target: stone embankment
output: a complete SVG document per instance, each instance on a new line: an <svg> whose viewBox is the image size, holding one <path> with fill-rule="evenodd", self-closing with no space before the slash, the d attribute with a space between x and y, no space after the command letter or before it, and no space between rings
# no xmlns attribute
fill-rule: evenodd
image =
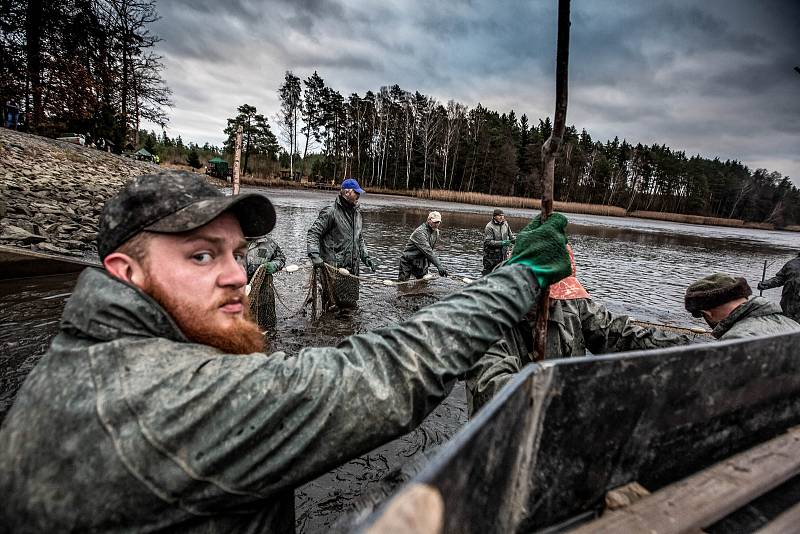
<svg viewBox="0 0 800 534"><path fill-rule="evenodd" d="M77 145L0 128L0 244L25 248L37 251L92 258L96 258L96 235L99 216L105 201L134 176L159 171L158 165L128 158Z"/></svg>

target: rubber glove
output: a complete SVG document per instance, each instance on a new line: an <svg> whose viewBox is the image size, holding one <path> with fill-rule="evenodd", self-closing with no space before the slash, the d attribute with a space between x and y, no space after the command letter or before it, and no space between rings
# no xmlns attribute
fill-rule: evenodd
<svg viewBox="0 0 800 534"><path fill-rule="evenodd" d="M524 265L532 269L540 287L544 288L572 274L569 255L566 248L567 241L565 231L567 224L567 219L561 213L552 213L543 224L540 215L533 219L524 229L519 232L511 257L507 263Z"/></svg>
<svg viewBox="0 0 800 534"><path fill-rule="evenodd" d="M315 268L320 267L324 264L324 262L322 258L318 255L311 255L310 258L312 263Z"/></svg>
<svg viewBox="0 0 800 534"><path fill-rule="evenodd" d="M510 239L511 243L515 243L516 241L516 236L511 236Z"/></svg>
<svg viewBox="0 0 800 534"><path fill-rule="evenodd" d="M757 285L757 289L762 291L766 289L767 289L764 285L764 283L763 282L759 282Z"/></svg>
<svg viewBox="0 0 800 534"><path fill-rule="evenodd" d="M371 270L374 274L376 271L376 265L372 259L368 257L364 260L364 264L371 269Z"/></svg>
<svg viewBox="0 0 800 534"><path fill-rule="evenodd" d="M502 240L500 243L502 247L507 247L511 245L512 241L510 240Z"/></svg>
<svg viewBox="0 0 800 534"><path fill-rule="evenodd" d="M441 277L445 277L449 276L449 274L447 270L443 267L438 267L438 273Z"/></svg>
<svg viewBox="0 0 800 534"><path fill-rule="evenodd" d="M270 275L275 273L278 269L276 263L274 262L267 262L265 265L265 269L266 273Z"/></svg>

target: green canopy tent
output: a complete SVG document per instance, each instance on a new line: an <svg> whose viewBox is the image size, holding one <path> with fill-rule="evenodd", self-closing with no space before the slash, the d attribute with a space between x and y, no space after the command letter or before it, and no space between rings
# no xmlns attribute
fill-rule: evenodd
<svg viewBox="0 0 800 534"><path fill-rule="evenodd" d="M217 156L213 158L207 162L206 174L214 176L220 178L226 178L228 174L229 165L227 161Z"/></svg>
<svg viewBox="0 0 800 534"><path fill-rule="evenodd" d="M154 161L154 156L148 151L144 148L140 148L137 152L134 153L134 157L138 160Z"/></svg>

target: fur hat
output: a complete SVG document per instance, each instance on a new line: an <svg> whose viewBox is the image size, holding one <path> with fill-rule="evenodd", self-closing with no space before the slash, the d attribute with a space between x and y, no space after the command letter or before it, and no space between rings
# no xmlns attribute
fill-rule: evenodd
<svg viewBox="0 0 800 534"><path fill-rule="evenodd" d="M716 273L696 281L687 288L685 295L685 309L695 317L701 317L701 311L709 310L738 298L745 298L751 295L752 291L747 281L741 277L734 278L726 274Z"/></svg>

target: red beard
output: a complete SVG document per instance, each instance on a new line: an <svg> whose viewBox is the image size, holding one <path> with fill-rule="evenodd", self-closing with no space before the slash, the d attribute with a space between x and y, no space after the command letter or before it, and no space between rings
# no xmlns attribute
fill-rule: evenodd
<svg viewBox="0 0 800 534"><path fill-rule="evenodd" d="M180 303L171 295L169 291L148 278L143 290L161 305L175 321L183 333L190 341L211 346L229 354L247 354L265 351L265 339L256 323L252 321L249 311L249 304L247 296L233 291L221 302L215 303L213 307L197 310L188 308ZM205 316L216 312L217 308L234 297L241 297L244 311L233 323L225 327L217 327L215 322L210 320L204 320Z"/></svg>

